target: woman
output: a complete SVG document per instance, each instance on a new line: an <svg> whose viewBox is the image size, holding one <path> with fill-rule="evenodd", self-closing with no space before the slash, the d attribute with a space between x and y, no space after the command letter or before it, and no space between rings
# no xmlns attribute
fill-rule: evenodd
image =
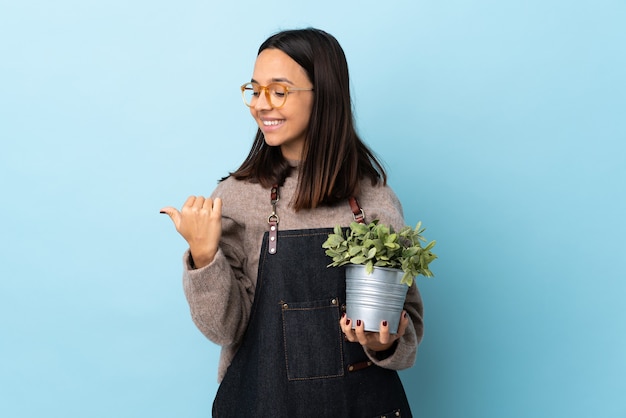
<svg viewBox="0 0 626 418"><path fill-rule="evenodd" d="M334 37L318 29L288 30L273 35L260 46L251 81L242 86L243 97L259 127L251 151L239 169L221 181L210 198L190 196L180 211L170 206L163 209L190 246L184 257L183 284L194 322L210 340L222 346L218 377L221 383L213 407L213 416L260 417L335 417L412 416L396 370L412 367L423 331L421 298L415 285L410 287L397 334L390 334L386 320L381 323L380 332L365 332L361 319L344 317L345 283L343 268L325 268L330 261L320 246L334 225L349 225L362 208L368 219L377 219L398 229L405 225L399 200L387 185L384 168L356 134L352 116L347 63L342 49ZM361 206L353 209L348 202L352 196Z"/></svg>

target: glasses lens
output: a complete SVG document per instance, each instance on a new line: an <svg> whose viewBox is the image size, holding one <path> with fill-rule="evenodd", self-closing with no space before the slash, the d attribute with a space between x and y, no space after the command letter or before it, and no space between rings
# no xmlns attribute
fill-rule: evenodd
<svg viewBox="0 0 626 418"><path fill-rule="evenodd" d="M255 100L258 96L260 91L259 87L250 83L249 83L244 86L242 90L243 98L246 104L249 106L253 105Z"/></svg>
<svg viewBox="0 0 626 418"><path fill-rule="evenodd" d="M281 107L285 102L287 95L287 91L285 86L277 83L269 84L268 87L272 107L277 108Z"/></svg>

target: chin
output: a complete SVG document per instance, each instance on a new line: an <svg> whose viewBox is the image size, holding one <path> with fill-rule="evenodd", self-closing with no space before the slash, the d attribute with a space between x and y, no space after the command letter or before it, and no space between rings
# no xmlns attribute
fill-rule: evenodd
<svg viewBox="0 0 626 418"><path fill-rule="evenodd" d="M274 138L271 136L267 137L269 136L264 135L264 139L265 143L269 146L280 146L285 141L279 140L281 139Z"/></svg>

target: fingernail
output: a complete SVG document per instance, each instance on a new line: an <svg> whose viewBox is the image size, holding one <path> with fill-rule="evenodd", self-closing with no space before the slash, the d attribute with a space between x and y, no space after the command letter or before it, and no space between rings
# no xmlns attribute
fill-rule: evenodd
<svg viewBox="0 0 626 418"><path fill-rule="evenodd" d="M361 326L362 321L361 321L359 318L356 322L357 327Z"/></svg>
<svg viewBox="0 0 626 418"><path fill-rule="evenodd" d="M342 314L341 318L345 318L346 314L347 313L342 313Z"/></svg>
<svg viewBox="0 0 626 418"><path fill-rule="evenodd" d="M166 212L164 211L159 211L160 214L166 214Z"/></svg>
<svg viewBox="0 0 626 418"><path fill-rule="evenodd" d="M387 327L388 324L386 320L382 321L382 326Z"/></svg>
<svg viewBox="0 0 626 418"><path fill-rule="evenodd" d="M350 325L351 321L349 318L347 319L346 320L346 325Z"/></svg>
<svg viewBox="0 0 626 418"><path fill-rule="evenodd" d="M407 312L404 312L403 317L405 318L409 317L408 316Z"/></svg>

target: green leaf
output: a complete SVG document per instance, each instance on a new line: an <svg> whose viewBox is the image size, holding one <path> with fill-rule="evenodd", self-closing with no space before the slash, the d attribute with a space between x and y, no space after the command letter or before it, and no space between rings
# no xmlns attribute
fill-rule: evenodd
<svg viewBox="0 0 626 418"><path fill-rule="evenodd" d="M411 286L413 282L414 278L411 274L407 273L405 273L402 278L401 281L401 283L408 284L406 285Z"/></svg>
<svg viewBox="0 0 626 418"><path fill-rule="evenodd" d="M370 238L363 241L363 246L367 248L375 247L378 240L372 239Z"/></svg>
<svg viewBox="0 0 626 418"><path fill-rule="evenodd" d="M357 256L351 258L350 261L353 264L364 264L367 260L368 259L364 256Z"/></svg>
<svg viewBox="0 0 626 418"><path fill-rule="evenodd" d="M369 231L368 226L357 222L352 222L350 225L351 232L359 235L363 235L365 234Z"/></svg>
<svg viewBox="0 0 626 418"><path fill-rule="evenodd" d="M327 239L322 245L323 248L328 248L335 247L340 245L344 242L344 238L340 235L334 234L330 234Z"/></svg>
<svg viewBox="0 0 626 418"><path fill-rule="evenodd" d="M420 253L420 248L411 247L413 248L408 248L403 251L402 256L406 258L409 258L416 255L419 251Z"/></svg>

